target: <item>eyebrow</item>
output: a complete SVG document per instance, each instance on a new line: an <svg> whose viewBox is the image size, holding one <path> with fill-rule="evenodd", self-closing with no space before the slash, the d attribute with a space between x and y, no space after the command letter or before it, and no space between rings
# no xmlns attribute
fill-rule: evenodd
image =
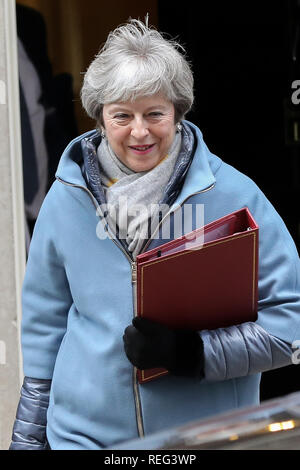
<svg viewBox="0 0 300 470"><path fill-rule="evenodd" d="M123 105L114 104L110 110L108 111L109 113L120 112L125 112L130 113L131 111L130 109ZM162 104L157 104L159 105L150 106L147 108L146 108L145 112L148 112L155 109L166 110L167 108L166 106Z"/></svg>

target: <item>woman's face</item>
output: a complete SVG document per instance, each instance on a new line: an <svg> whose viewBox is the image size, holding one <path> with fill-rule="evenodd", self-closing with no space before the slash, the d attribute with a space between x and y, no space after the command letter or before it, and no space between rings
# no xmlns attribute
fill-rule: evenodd
<svg viewBox="0 0 300 470"><path fill-rule="evenodd" d="M117 156L127 167L136 172L140 172L149 170L153 168L166 156L175 136L175 112L174 105L160 94L147 97L142 97L133 102L121 102L109 104L105 104L103 108L103 120L106 136L111 147Z"/></svg>

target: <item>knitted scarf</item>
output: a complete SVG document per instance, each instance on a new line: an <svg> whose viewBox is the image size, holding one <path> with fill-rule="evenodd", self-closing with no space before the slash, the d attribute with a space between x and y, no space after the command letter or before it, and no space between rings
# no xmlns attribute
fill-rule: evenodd
<svg viewBox="0 0 300 470"><path fill-rule="evenodd" d="M106 138L102 140L97 150L100 167L101 183L106 197L107 209L107 220L114 233L118 232L118 236L126 241L129 252L131 252L134 260L151 234L151 228L149 233L149 229L153 218L157 217L161 209L159 205L164 193L167 184L174 170L174 167L181 148L181 134L176 132L174 140L167 155L161 160L159 164L149 171L139 172L135 172L127 167L120 161L112 150Z"/></svg>

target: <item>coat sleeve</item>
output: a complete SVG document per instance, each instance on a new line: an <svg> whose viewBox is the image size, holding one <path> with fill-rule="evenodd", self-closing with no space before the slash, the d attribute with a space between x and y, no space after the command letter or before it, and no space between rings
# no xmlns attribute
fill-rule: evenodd
<svg viewBox="0 0 300 470"><path fill-rule="evenodd" d="M293 350L293 342L300 338L300 271L299 256L293 240L279 215L261 191L257 189L248 206L259 226L259 275L258 286L259 296L257 321L214 330L207 330L199 332L204 343L205 361L205 380L216 381L234 378L262 372L292 364Z"/></svg>
<svg viewBox="0 0 300 470"><path fill-rule="evenodd" d="M51 380L44 380L25 377L23 383L21 390L21 395L17 411L12 435L12 439L9 450L48 450L48 445L46 436L47 412L49 401L49 395L51 384Z"/></svg>
<svg viewBox="0 0 300 470"><path fill-rule="evenodd" d="M206 330L200 334L204 343L205 359L204 372L206 381L219 381L263 372L288 365L292 363L292 351L291 346L278 338L274 337L256 323L249 322L239 325L226 328L222 328L211 331Z"/></svg>
<svg viewBox="0 0 300 470"><path fill-rule="evenodd" d="M45 200L40 211L30 246L22 293L22 328L21 332L24 378L14 424L10 450L47 450L46 432L47 420L47 413L52 376L57 354L66 331L68 312L72 303L72 299L64 267L63 258L60 254L57 239L59 232L58 228L61 222L59 218L59 209L57 199L52 194L52 187Z"/></svg>
<svg viewBox="0 0 300 470"><path fill-rule="evenodd" d="M58 351L66 331L68 314L70 307L73 303L64 266L64 259L59 250L60 225L63 221L60 221L61 208L57 207L59 203L58 198L53 196L52 187L43 204L38 217L30 247L22 293L22 316L21 333L24 375L28 377L43 379L51 379Z"/></svg>

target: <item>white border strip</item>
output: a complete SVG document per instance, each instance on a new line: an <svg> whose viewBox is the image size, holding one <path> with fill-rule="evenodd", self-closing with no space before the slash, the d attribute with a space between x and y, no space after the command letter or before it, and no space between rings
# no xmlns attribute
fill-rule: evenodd
<svg viewBox="0 0 300 470"><path fill-rule="evenodd" d="M26 261L25 238L25 226L24 207L23 184L22 150L21 137L18 67L17 40L16 11L16 5L14 0L4 0L5 36L5 40L7 76L7 96L9 127L10 157L13 218L14 253L16 290L15 294L17 322L19 357L19 378L21 386L23 379L23 374L22 359L20 343L20 330L22 310L21 305L21 293Z"/></svg>

